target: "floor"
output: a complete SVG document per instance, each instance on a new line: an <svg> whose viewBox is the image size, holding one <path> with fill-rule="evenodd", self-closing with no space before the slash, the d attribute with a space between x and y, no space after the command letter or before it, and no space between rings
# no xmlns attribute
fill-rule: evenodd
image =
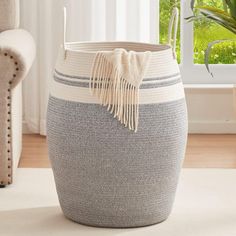
<svg viewBox="0 0 236 236"><path fill-rule="evenodd" d="M189 168L236 168L236 135L189 135L184 167ZM45 137L37 135L23 135L23 151L21 159L18 167L25 168L50 168L50 163L48 159L47 146Z"/></svg>

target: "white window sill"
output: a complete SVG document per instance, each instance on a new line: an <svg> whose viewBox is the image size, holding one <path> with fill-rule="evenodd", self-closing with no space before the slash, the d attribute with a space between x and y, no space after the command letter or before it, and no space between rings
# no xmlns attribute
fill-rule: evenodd
<svg viewBox="0 0 236 236"><path fill-rule="evenodd" d="M184 88L187 90L225 90L232 89L236 88L236 85L234 84L184 84Z"/></svg>

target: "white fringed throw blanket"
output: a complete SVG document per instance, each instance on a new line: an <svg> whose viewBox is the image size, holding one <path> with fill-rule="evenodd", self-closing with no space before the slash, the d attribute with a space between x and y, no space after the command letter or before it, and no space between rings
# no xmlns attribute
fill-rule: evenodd
<svg viewBox="0 0 236 236"><path fill-rule="evenodd" d="M98 52L95 57L90 80L90 87L92 94L98 98L102 106L107 106L107 110L123 124L131 130L137 131L139 114L139 89L151 58L151 52L136 52L118 48L111 52L105 51Z"/></svg>

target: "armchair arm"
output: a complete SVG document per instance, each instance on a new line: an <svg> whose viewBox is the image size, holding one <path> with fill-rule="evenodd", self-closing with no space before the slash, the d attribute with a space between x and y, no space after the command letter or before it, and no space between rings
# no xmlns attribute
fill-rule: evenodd
<svg viewBox="0 0 236 236"><path fill-rule="evenodd" d="M27 31L19 29L10 30L0 33L0 187L7 185L12 183L13 163L13 149L12 145L15 132L12 128L14 113L12 110L12 90L27 74L33 62L35 55L36 50L34 41L31 35Z"/></svg>
<svg viewBox="0 0 236 236"><path fill-rule="evenodd" d="M11 83L12 83L12 87L15 87L27 74L33 62L35 56L36 50L34 40L30 34L26 31L21 29L13 29L15 30L10 30L0 33L0 54L4 54L5 57L9 56L12 60L12 62L16 64L16 72L13 76Z"/></svg>

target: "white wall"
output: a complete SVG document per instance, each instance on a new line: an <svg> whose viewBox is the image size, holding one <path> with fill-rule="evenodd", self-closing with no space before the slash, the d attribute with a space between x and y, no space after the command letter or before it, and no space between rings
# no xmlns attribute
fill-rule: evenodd
<svg viewBox="0 0 236 236"><path fill-rule="evenodd" d="M185 85L186 98L187 102L189 118L189 133L236 133L236 90L233 85Z"/></svg>

